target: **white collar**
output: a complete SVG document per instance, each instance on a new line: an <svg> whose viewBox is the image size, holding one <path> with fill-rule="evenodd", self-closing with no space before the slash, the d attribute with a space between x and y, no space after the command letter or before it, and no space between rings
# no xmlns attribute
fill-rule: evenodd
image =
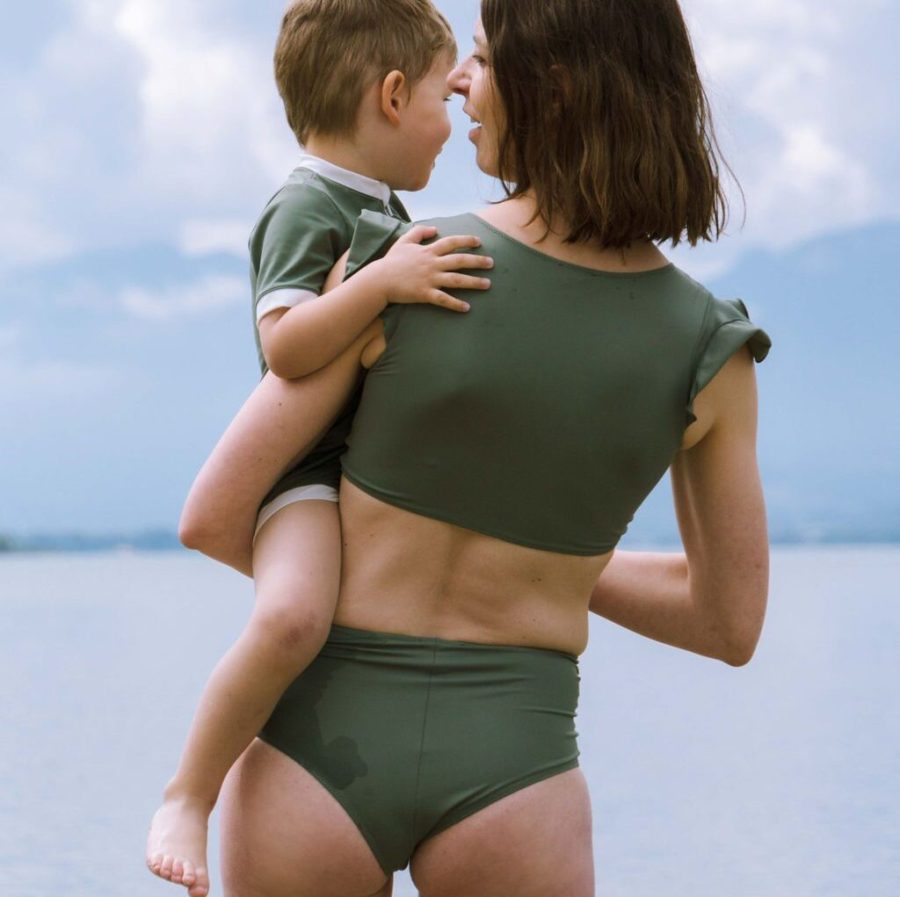
<svg viewBox="0 0 900 897"><path fill-rule="evenodd" d="M391 188L385 183L338 166L324 159L308 153L304 153L299 161L298 166L314 172L327 179L364 194L380 200L386 208L390 205L392 194Z"/></svg>

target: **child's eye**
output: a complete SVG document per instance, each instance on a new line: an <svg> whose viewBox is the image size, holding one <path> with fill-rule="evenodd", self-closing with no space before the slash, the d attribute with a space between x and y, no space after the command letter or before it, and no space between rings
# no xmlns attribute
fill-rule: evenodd
<svg viewBox="0 0 900 897"><path fill-rule="evenodd" d="M471 58L478 66L482 67L486 64L486 60L481 56L474 53Z"/></svg>

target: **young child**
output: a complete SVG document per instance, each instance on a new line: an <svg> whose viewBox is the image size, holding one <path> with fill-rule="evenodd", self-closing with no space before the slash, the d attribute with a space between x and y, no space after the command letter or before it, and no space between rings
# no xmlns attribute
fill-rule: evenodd
<svg viewBox="0 0 900 897"><path fill-rule="evenodd" d="M445 293L442 288L487 289L487 279L452 272L465 268L488 268L491 260L458 252L479 245L476 238L452 238L421 246L434 229L414 228L380 261L323 295L327 274L350 244L357 218L365 208L409 220L393 189L419 190L427 184L436 157L451 132L445 104L451 95L445 80L455 61L455 44L448 23L427 0L297 0L285 13L275 52L275 74L290 125L306 154L266 207L251 234L250 245L258 346L263 370L288 379L307 375L333 361L364 332L389 302L427 302L461 312L469 306ZM164 802L153 817L147 847L147 864L156 875L187 887L191 897L204 897L209 891L206 850L208 820L227 772L262 727L286 687L318 653L327 636L338 596L341 556L340 529L337 507L340 460L358 394L299 466L285 475L265 499L258 519L253 555L256 603L247 627L214 671L204 691L177 772L164 791Z"/></svg>

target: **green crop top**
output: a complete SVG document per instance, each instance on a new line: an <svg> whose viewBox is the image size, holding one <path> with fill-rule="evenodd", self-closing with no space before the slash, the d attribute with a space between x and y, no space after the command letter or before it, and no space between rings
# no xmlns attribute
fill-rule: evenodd
<svg viewBox="0 0 900 897"><path fill-rule="evenodd" d="M476 215L430 220L441 236L475 233L483 242L480 251L494 257L490 291L471 296L471 310L462 316L430 305L390 305L384 315L387 348L368 374L343 463L345 477L364 491L391 505L520 545L586 557L604 553L616 546L640 504L669 467L680 446L694 398L733 353L746 343L757 361L764 359L771 344L767 335L749 321L743 303L719 300L673 265L644 273L622 274L601 272L556 260L500 232ZM378 214L363 212L351 248L348 274L382 254L409 225Z"/></svg>

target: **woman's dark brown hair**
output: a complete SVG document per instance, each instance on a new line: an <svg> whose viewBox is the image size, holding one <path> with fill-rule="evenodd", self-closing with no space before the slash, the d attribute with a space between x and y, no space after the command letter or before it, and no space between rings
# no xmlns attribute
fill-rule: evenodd
<svg viewBox="0 0 900 897"><path fill-rule="evenodd" d="M567 242L597 241L605 247L622 248L639 239L696 245L699 240L716 240L727 219L727 202L719 178L721 157L687 29L677 0L482 0L482 14L494 84L503 108L505 127L500 140L500 176L508 195L515 198L530 190L536 194L538 214L548 225L567 233Z"/></svg>

